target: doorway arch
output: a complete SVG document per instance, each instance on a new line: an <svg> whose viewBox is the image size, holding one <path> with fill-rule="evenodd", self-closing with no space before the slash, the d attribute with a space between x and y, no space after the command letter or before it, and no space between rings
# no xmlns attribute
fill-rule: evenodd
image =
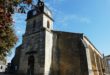
<svg viewBox="0 0 110 75"><path fill-rule="evenodd" d="M33 55L30 55L28 58L28 64L27 75L34 75L34 65L35 59Z"/></svg>

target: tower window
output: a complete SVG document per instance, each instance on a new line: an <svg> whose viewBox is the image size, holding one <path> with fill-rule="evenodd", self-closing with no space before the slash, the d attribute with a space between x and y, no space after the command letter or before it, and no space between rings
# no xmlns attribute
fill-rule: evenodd
<svg viewBox="0 0 110 75"><path fill-rule="evenodd" d="M50 28L50 23L51 22L47 21L47 28Z"/></svg>
<svg viewBox="0 0 110 75"><path fill-rule="evenodd" d="M3 69L3 66L1 66L1 69Z"/></svg>

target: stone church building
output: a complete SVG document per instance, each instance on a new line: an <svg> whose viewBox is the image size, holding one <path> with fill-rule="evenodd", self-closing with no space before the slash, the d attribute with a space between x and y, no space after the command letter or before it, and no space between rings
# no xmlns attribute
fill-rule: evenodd
<svg viewBox="0 0 110 75"><path fill-rule="evenodd" d="M38 2L36 8L31 10L28 12L26 21L27 21L26 27L26 31L24 35L23 36L22 44L18 47L16 48L16 52L14 57L12 60L12 64L14 68L14 71L21 75L103 75L103 70L104 68L102 58L103 58L101 54L95 47L88 39L88 38L81 33L75 33L69 32L57 31L53 30L53 22L52 13L50 9L45 5L43 1L38 0Z"/></svg>

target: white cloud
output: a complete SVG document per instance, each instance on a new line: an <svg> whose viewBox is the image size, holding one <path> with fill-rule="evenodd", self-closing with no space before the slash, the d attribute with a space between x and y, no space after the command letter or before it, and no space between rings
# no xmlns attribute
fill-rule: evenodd
<svg viewBox="0 0 110 75"><path fill-rule="evenodd" d="M88 24L92 22L91 21L88 17L83 16L79 16L75 14L70 14L68 15L64 14L66 15L62 15L62 17L60 16L59 18L58 16L56 20L58 20L56 21L62 24L68 24L70 22L74 22L72 21L82 23L84 24Z"/></svg>
<svg viewBox="0 0 110 75"><path fill-rule="evenodd" d="M21 30L17 30L16 33L22 35L23 33L23 31Z"/></svg>
<svg viewBox="0 0 110 75"><path fill-rule="evenodd" d="M91 23L91 20L90 19L86 17L82 17L81 19L80 17L80 22L87 23L87 24Z"/></svg>
<svg viewBox="0 0 110 75"><path fill-rule="evenodd" d="M60 24L67 25L71 22L75 22L85 24L90 24L91 23L91 19L88 17L84 15L76 14L72 13L74 14L65 14L62 10L61 12L60 8L57 8L59 7L55 5L59 5L56 3L63 3L65 1L67 0L52 0L54 1L48 0L46 3L46 4L52 11L55 21L56 22L58 23L56 24ZM63 1L63 2L62 2L62 1Z"/></svg>
<svg viewBox="0 0 110 75"><path fill-rule="evenodd" d="M46 4L52 11L55 21L59 23L59 24L68 25L69 22L74 22L72 21L85 24L90 24L91 23L91 19L87 18L89 17L84 16L80 16L77 14L66 14L64 13L60 10L55 7L57 6L53 6L49 3L46 3ZM63 0L56 0L59 1L65 1Z"/></svg>

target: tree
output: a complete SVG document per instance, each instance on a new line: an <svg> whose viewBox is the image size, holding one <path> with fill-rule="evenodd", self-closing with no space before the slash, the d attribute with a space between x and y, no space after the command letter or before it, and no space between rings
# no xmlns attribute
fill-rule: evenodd
<svg viewBox="0 0 110 75"><path fill-rule="evenodd" d="M18 12L21 13L25 13L25 7L20 6L21 2L22 3L29 5L33 5L32 2L32 0L0 0L0 60L5 60L5 58L10 51L12 47L16 44L17 40L17 36L15 34L13 29L13 25L12 14L14 14L14 10L19 6Z"/></svg>
<svg viewBox="0 0 110 75"><path fill-rule="evenodd" d="M4 0L0 0L0 60L5 60L5 57L13 46L14 46L17 40L17 38L15 34L12 26L12 21L13 23L12 19L12 15L11 14L13 13L12 6L8 4L12 4L10 3L13 1L9 0L9 3L8 0L7 1L7 2Z"/></svg>

